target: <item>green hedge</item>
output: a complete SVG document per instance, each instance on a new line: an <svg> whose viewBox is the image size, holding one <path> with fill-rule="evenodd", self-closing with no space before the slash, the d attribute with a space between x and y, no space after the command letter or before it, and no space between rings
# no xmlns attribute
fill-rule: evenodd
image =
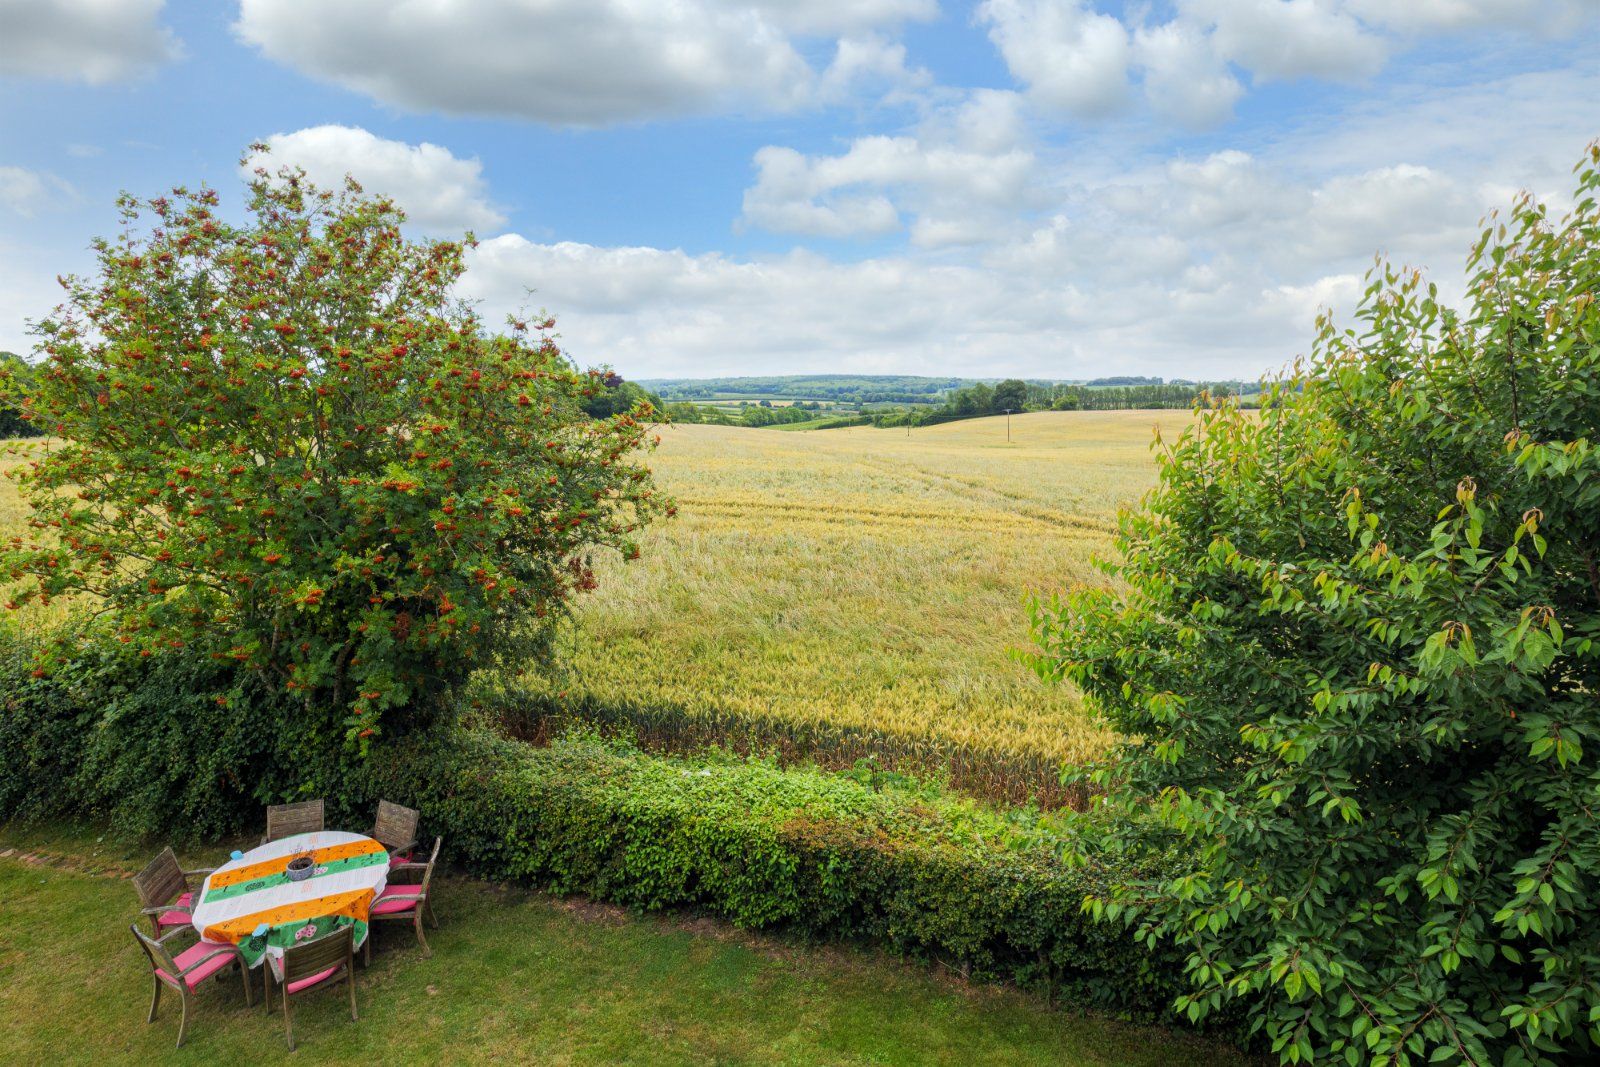
<svg viewBox="0 0 1600 1067"><path fill-rule="evenodd" d="M448 861L484 876L527 882L645 910L689 908L725 917L743 928L789 930L811 937L868 941L920 958L937 959L976 978L1009 980L1059 996L1072 1005L1145 1018L1164 1015L1182 983L1177 958L1145 951L1120 926L1092 924L1079 907L1114 872L1104 867L1068 867L1056 857L1060 838L1080 816L993 809L890 774L824 772L715 753L692 757L650 755L615 740L570 735L541 748L457 724L426 738L380 745L364 762L351 763L336 739L286 750L270 723L294 705L218 705L214 695L235 684L225 673L174 656L157 663L93 653L48 678L34 679L25 647L0 633L0 817L94 816L151 836L206 840L259 828L264 802L308 795L327 795L333 825L366 826L379 797L421 808L425 832L446 837Z"/></svg>
<svg viewBox="0 0 1600 1067"><path fill-rule="evenodd" d="M1005 814L925 788L882 787L864 775L843 775L728 757L662 757L596 739L562 739L543 749L463 729L449 740L390 747L371 759L348 818L359 819L381 795L422 809L427 832L445 835L452 859L492 877L528 881L645 910L684 907L715 913L745 928L782 928L820 937L873 941L909 955L939 959L977 978L1010 980L1063 997L1074 1005L1145 1017L1164 1014L1182 984L1176 957L1151 954L1131 941L1121 926L1093 924L1080 910L1084 895L1113 873L1105 868L1069 868L1057 858L1058 832L1072 824L1022 811Z"/></svg>

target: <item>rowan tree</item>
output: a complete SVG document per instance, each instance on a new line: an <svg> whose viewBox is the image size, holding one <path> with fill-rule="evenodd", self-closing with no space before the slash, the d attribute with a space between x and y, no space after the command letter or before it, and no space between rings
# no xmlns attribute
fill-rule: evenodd
<svg viewBox="0 0 1600 1067"><path fill-rule="evenodd" d="M121 197L121 233L94 243L99 269L90 277L65 279L67 300L36 328L39 359L24 410L54 440L17 469L33 534L13 539L2 561L12 580L10 605L68 597L104 621L96 630L145 656L174 651L229 661L299 696L309 726L339 728L362 745L382 731L421 724L474 668L538 653L573 596L593 587L596 551L636 555L635 532L665 507L639 457L650 436L648 404L599 420L580 409L600 386L559 352L549 318L511 322L495 333L454 293L467 242L409 240L397 205L348 181L341 190L316 189L299 171L257 169L249 185L247 218L230 222L209 188L145 200Z"/></svg>

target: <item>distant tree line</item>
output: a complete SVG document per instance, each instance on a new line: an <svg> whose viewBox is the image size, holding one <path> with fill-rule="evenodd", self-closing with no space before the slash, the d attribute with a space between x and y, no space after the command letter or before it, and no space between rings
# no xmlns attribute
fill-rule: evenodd
<svg viewBox="0 0 1600 1067"><path fill-rule="evenodd" d="M672 422L753 427L767 427L806 422L818 419L824 406L818 402L799 402L787 405L774 405L769 399L756 402L744 402L739 407L683 402L666 404L666 412Z"/></svg>
<svg viewBox="0 0 1600 1067"><path fill-rule="evenodd" d="M932 404L970 380L896 375L796 375L792 376L738 377L650 380L645 383L669 403L711 400L768 397L776 400L823 401L847 405L874 404Z"/></svg>
<svg viewBox="0 0 1600 1067"><path fill-rule="evenodd" d="M1218 396L1254 397L1261 390L1257 383L1146 380L1146 384L1092 385L1032 382L1009 378L993 385L980 382L955 390L937 407L872 413L874 424L882 426L906 426L1008 413L1039 411L1114 410L1159 408L1182 409L1190 407L1202 393Z"/></svg>

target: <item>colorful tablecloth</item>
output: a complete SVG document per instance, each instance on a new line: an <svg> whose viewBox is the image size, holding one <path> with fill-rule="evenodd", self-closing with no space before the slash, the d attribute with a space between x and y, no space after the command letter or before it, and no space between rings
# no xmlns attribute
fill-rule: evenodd
<svg viewBox="0 0 1600 1067"><path fill-rule="evenodd" d="M270 842L221 867L206 878L192 910L192 925L205 941L236 944L251 968L269 959L275 972L280 974L283 949L348 925L355 926L355 945L365 942L370 906L386 885L390 857L378 842L358 834L335 831L319 831ZM285 871L289 862L298 855L309 855L315 866L312 876L292 882Z"/></svg>

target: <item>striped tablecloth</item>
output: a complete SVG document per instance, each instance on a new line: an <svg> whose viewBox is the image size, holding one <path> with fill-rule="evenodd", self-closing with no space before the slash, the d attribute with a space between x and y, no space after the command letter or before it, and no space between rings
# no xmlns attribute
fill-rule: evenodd
<svg viewBox="0 0 1600 1067"><path fill-rule="evenodd" d="M269 959L275 972L280 973L283 949L347 925L354 925L356 946L366 939L370 906L385 887L389 866L389 855L377 841L358 834L335 831L319 831L270 842L221 867L206 878L192 910L192 925L205 941L236 944L251 968ZM309 854L315 863L314 875L301 881L290 881L285 871L289 861L299 854Z"/></svg>

